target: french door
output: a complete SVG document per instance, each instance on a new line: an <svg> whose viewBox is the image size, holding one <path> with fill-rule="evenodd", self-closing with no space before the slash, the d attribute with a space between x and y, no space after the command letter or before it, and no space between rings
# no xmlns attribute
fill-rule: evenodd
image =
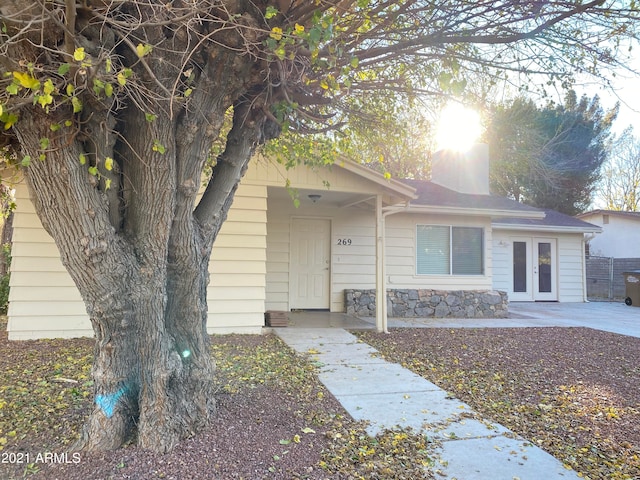
<svg viewBox="0 0 640 480"><path fill-rule="evenodd" d="M557 239L537 237L513 237L512 242L513 276L512 287L509 298L514 301L558 301L557 286Z"/></svg>

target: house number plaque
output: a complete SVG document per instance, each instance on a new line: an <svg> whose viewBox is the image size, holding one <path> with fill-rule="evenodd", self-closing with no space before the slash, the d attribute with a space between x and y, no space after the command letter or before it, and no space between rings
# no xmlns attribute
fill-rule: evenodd
<svg viewBox="0 0 640 480"><path fill-rule="evenodd" d="M339 238L337 244L340 245L348 246L352 245L352 239L350 238Z"/></svg>

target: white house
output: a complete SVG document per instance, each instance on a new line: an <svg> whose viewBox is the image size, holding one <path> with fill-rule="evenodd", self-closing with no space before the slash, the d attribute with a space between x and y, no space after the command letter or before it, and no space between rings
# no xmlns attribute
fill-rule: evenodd
<svg viewBox="0 0 640 480"><path fill-rule="evenodd" d="M593 256L598 256L620 258L640 258L640 216L640 212L633 212L606 210L594 210L575 216L579 219L602 227L602 233L589 240L589 253Z"/></svg>
<svg viewBox="0 0 640 480"><path fill-rule="evenodd" d="M512 300L586 301L584 270L584 234L600 231L599 227L565 216L539 210L502 197L489 195L486 151L479 147L470 155L442 155L434 162L432 182L386 180L383 175L348 160L315 170L303 166L289 171L266 159L255 159L243 179L230 212L213 249L210 269L212 273L208 293L209 319L208 330L212 333L258 333L264 325L264 313L270 310L318 309L345 312L345 289L373 289L380 293L393 289L428 289L464 291L504 290ZM18 185L14 229L8 330L10 339L87 336L93 333L80 295L61 263L56 245L42 227L24 185ZM386 330L386 301L376 311L378 328ZM286 178L296 191L301 205L296 208L285 185Z"/></svg>

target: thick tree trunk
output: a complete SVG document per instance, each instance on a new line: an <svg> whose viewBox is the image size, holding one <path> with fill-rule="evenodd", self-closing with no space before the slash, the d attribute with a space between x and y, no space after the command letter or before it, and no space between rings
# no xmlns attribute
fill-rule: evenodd
<svg viewBox="0 0 640 480"><path fill-rule="evenodd" d="M243 2L178 2L169 9L154 3L126 2L116 10L86 5L81 12L67 1L63 29L58 16L45 17L42 32L27 30L28 39L11 43L11 57L33 66L47 59L56 68L34 71L46 91L45 77L52 76L54 102L38 104L37 88L22 88L21 93L35 96L20 108L20 119L12 128L24 156L33 159L24 172L39 218L58 246L62 261L84 299L96 336L94 370L95 405L76 447L91 450L116 449L135 435L140 446L165 453L179 441L204 428L215 406L212 387L215 370L209 347L206 295L210 252L256 145L279 133L272 122L265 123L270 114L264 82L270 66L259 56L264 38L262 6ZM231 105L235 116L225 152L218 158L213 175L197 207L196 200L205 163ZM41 9L31 6L24 10L15 4L16 19L41 15ZM38 50L42 44L64 46L65 52L57 57L53 49ZM138 41L152 50L141 55L135 45ZM24 29L21 23L11 26L17 38ZM18 72L18 64L9 63L6 70ZM229 19L239 23L237 28L227 29ZM66 65L69 75L60 72L58 63ZM81 45L83 61L75 59Z"/></svg>
<svg viewBox="0 0 640 480"><path fill-rule="evenodd" d="M206 292L211 244L193 220L193 203L189 194L177 195L166 178L171 169L155 158L141 164L137 171L129 170L138 197L128 207L130 224L117 233L108 211L109 202L78 159L83 147L76 142L65 145L54 145L45 161L35 161L25 172L31 195L44 226L57 242L63 262L82 294L96 335L94 370L95 405L75 448L93 450L116 449L136 435L139 446L161 452L169 451L182 439L193 435L206 425L214 408L213 378L215 367L210 354L206 324L207 315ZM29 122L24 118L25 129L20 132L21 144L37 150L39 139L46 134L48 122ZM53 188L51 178L57 179Z"/></svg>

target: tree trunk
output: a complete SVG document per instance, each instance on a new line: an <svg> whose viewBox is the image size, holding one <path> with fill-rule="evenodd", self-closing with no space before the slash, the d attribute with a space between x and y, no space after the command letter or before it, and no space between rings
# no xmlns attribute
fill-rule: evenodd
<svg viewBox="0 0 640 480"><path fill-rule="evenodd" d="M215 407L213 385L215 366L210 354L208 336L206 332L208 267L213 238L207 238L193 218L193 199L199 182L193 183L192 189L181 194L171 187L171 159L151 159L128 171L138 197L128 205L129 224L118 233L108 210L109 202L95 180L77 160L83 146L76 142L65 145L61 139L59 145L53 145L45 161L34 161L25 172L32 199L45 228L56 241L62 260L84 299L96 336L93 371L95 405L75 448L91 450L115 449L136 436L141 447L160 452L168 452L182 439L191 436L206 426ZM22 146L32 146L35 153L40 138L45 135L48 123L34 115L33 120L23 117L25 127L19 133ZM57 180L52 187L51 177Z"/></svg>
<svg viewBox="0 0 640 480"><path fill-rule="evenodd" d="M169 9L154 3L126 2L116 9L90 5L77 10L74 2L65 2L64 17L47 16L33 32L22 25L41 15L39 6L11 4L11 39L8 60L7 71L13 71L15 81L40 77L40 85L21 85L20 118L10 129L18 141L31 198L44 227L55 240L63 262L84 300L96 337L93 371L95 405L76 448L92 450L115 449L136 435L139 446L164 453L181 440L204 428L214 410L213 381L215 371L206 330L208 269L211 250L256 145L280 133L270 118L271 93L266 87L265 78L270 76L269 61L262 58L264 7L244 2L178 2ZM205 163L231 106L235 116L224 153L218 159L201 201L196 202ZM23 65L40 65L44 60L57 67L22 75ZM64 52L57 52L43 45L64 46ZM134 45L142 46L153 47L142 55Z"/></svg>
<svg viewBox="0 0 640 480"><path fill-rule="evenodd" d="M1 277L7 274L9 270L9 256L4 252L5 245L11 245L13 232L13 226L14 212L12 211L7 214L2 225L2 230L0 236L0 249L2 249L0 252L0 277ZM6 206L4 209L6 210Z"/></svg>

